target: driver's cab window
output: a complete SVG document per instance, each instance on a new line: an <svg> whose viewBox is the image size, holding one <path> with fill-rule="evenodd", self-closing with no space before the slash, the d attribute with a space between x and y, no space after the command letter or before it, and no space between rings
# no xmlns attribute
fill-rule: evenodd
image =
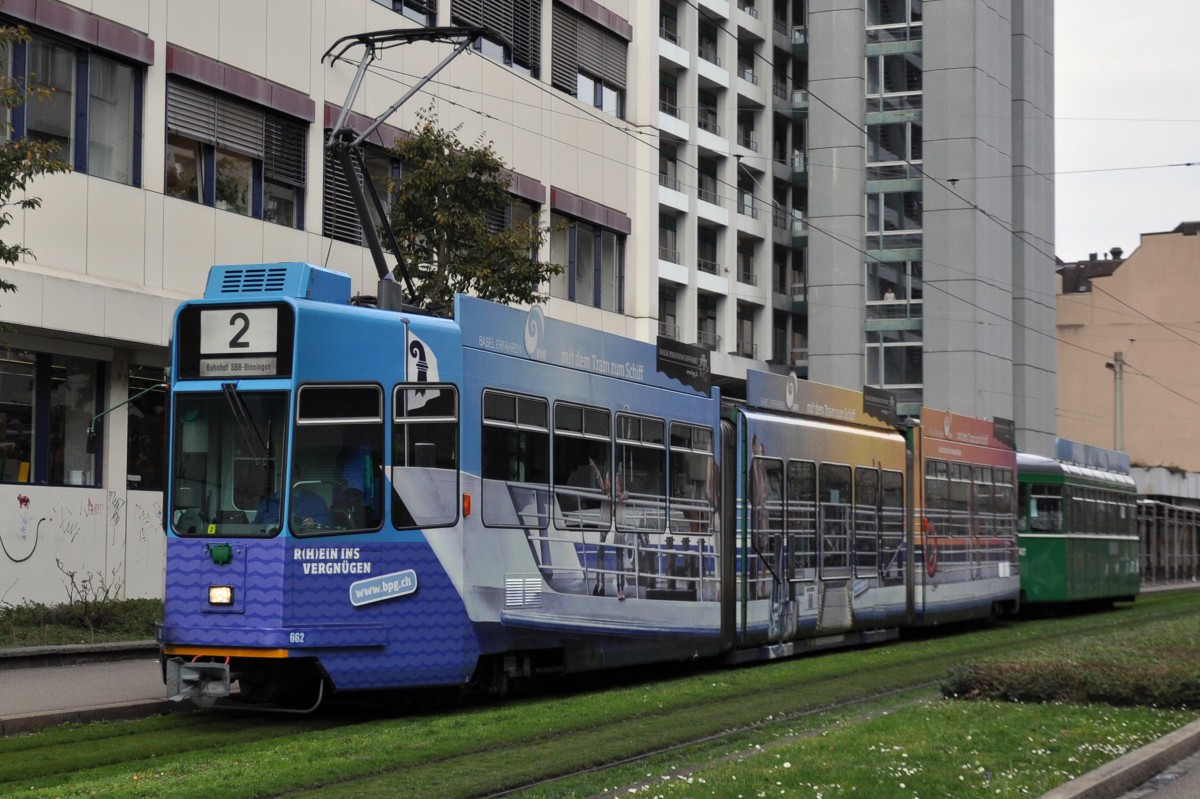
<svg viewBox="0 0 1200 799"><path fill-rule="evenodd" d="M383 513L382 497L384 480L382 472L384 429L382 388L376 385L313 386L302 386L298 392L296 425L289 480L288 525L294 534L303 535L379 529ZM265 515L279 512L277 505L262 509Z"/></svg>

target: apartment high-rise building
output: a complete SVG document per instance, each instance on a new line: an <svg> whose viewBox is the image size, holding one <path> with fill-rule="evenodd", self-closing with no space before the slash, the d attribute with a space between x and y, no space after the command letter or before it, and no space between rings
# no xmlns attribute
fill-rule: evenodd
<svg viewBox="0 0 1200 799"><path fill-rule="evenodd" d="M659 318L663 334L712 348L714 372L735 378L764 361L818 381L849 387L876 386L895 392L901 412L916 414L921 404L975 416L1015 418L1020 445L1034 451L1051 447L1054 428L1053 233L1052 9L1048 3L1015 2L994 6L972 2L765 0L662 0L655 10L659 16Z"/></svg>
<svg viewBox="0 0 1200 799"><path fill-rule="evenodd" d="M878 386L895 392L902 413L927 405L966 415L1014 419L1020 447L1048 455L1054 438L1053 78L1052 4L1030 0L849 0L148 0L4 0L0 21L27 26L33 36L0 54L10 74L54 93L11 112L11 135L57 140L74 171L35 182L42 208L14 213L0 240L26 245L34 255L1 272L19 291L0 297L0 320L9 324L0 373L0 531L9 550L39 554L21 563L0 562L5 601L61 599L54 563L117 574L129 596L157 594L162 556L162 382L174 309L183 298L201 295L210 264L305 260L349 273L357 291L374 294L375 272L340 169L323 155L325 134L341 115L358 59L322 58L338 38L371 30L477 24L490 32L389 119L367 142L367 171L381 188L404 171L386 148L427 110L465 142L488 141L513 172L511 213L555 223L541 256L565 266L545 288L547 315L650 341L660 336L707 349L715 380L728 396L740 396L747 369L785 371L844 387ZM450 46L425 42L384 51L368 73L349 117L360 131L444 57Z"/></svg>

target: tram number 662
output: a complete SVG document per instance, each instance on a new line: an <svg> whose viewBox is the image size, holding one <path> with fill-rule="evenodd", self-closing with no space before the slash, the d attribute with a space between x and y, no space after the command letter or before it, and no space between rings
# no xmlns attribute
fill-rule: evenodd
<svg viewBox="0 0 1200 799"><path fill-rule="evenodd" d="M289 643L296 644L301 644L305 643L305 632L289 632Z"/></svg>

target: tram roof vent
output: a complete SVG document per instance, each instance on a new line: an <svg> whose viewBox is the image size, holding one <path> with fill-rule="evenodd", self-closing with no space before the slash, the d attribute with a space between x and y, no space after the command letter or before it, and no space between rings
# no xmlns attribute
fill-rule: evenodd
<svg viewBox="0 0 1200 799"><path fill-rule="evenodd" d="M208 299L239 299L288 297L348 305L351 292L351 280L348 274L305 263L289 262L285 263L213 266L210 273L204 297Z"/></svg>

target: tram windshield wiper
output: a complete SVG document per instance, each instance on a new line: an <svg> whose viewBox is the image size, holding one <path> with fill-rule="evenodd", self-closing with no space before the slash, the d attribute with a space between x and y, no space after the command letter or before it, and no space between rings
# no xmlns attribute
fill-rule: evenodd
<svg viewBox="0 0 1200 799"><path fill-rule="evenodd" d="M241 433L248 452L256 465L265 467L269 465L270 455L270 446L265 441L257 426L254 422L244 400L238 392L235 383L222 383L222 388L231 411Z"/></svg>

